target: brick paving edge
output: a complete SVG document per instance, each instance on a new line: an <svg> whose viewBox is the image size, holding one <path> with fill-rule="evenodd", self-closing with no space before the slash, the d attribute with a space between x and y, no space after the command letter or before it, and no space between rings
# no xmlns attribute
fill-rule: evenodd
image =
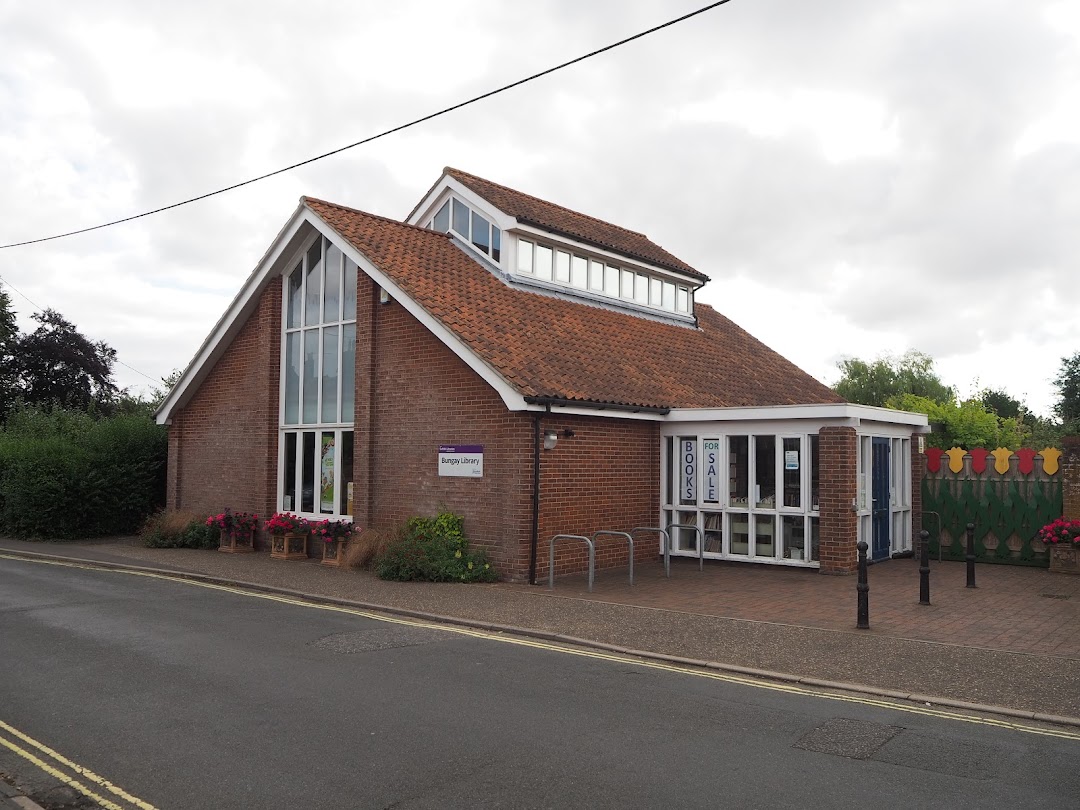
<svg viewBox="0 0 1080 810"><path fill-rule="evenodd" d="M793 684L855 693L950 708L1080 728L1080 718L961 701L949 698L886 689L859 684L799 676L791 674L632 649L623 646L541 630L453 617L377 604L317 595L279 587L201 574L188 571L179 571L60 555L0 548L1 553L30 560L37 559L76 563L95 568L153 574L167 578L192 581L302 599L313 603L356 608L429 621L558 642L651 660Z"/></svg>

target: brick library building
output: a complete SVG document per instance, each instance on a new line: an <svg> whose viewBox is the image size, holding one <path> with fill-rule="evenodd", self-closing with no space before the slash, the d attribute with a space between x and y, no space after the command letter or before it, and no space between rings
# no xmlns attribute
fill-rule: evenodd
<svg viewBox="0 0 1080 810"><path fill-rule="evenodd" d="M214 513L226 507L265 515L287 511L312 519L351 519L356 526L392 530L412 516L448 510L461 514L471 543L485 548L500 577L518 582L547 578L550 537L669 526L671 555L845 572L856 569L856 542L865 539L875 560L912 549L912 525L920 526L918 443L928 424L924 415L851 404L696 297L709 278L641 234L449 167L402 222L321 200L304 197L164 401L156 418L169 426L168 508ZM582 572L587 564L583 546L559 544L554 573ZM598 547L597 567L626 566L628 546L609 542ZM633 545L636 559L657 559L663 535Z"/></svg>

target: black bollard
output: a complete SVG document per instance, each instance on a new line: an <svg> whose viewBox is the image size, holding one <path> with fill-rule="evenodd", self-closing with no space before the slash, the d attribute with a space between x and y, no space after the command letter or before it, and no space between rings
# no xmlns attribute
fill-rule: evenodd
<svg viewBox="0 0 1080 810"><path fill-rule="evenodd" d="M858 600L857 629L869 629L868 606L868 595L869 587L867 577L867 554L868 544L864 541L860 541L857 545L858 553L858 580L857 584Z"/></svg>
<svg viewBox="0 0 1080 810"><path fill-rule="evenodd" d="M976 588L975 579L975 558L974 533L975 525L969 522L966 527L967 545L966 562L967 560L967 588Z"/></svg>
<svg viewBox="0 0 1080 810"><path fill-rule="evenodd" d="M930 605L930 586L929 545L928 541L930 533L926 530L922 530L920 534L920 605Z"/></svg>

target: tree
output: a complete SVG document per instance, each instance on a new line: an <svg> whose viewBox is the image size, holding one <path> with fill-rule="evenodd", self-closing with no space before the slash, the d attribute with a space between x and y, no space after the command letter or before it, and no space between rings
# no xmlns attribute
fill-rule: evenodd
<svg viewBox="0 0 1080 810"><path fill-rule="evenodd" d="M953 388L944 384L933 369L933 358L914 349L899 357L883 357L869 363L856 358L846 359L837 363L843 374L833 389L850 402L881 407L885 407L890 399L909 394L943 404L955 402L955 392Z"/></svg>
<svg viewBox="0 0 1080 810"><path fill-rule="evenodd" d="M1000 446L1015 449L1023 446L1030 431L1023 423L1012 417L1003 418L988 410L980 399L972 399L961 402L938 403L926 397L905 394L890 399L886 405L896 409L926 414L933 429L927 440L929 445L946 449L957 446L967 449L975 447L995 448Z"/></svg>
<svg viewBox="0 0 1080 810"><path fill-rule="evenodd" d="M18 335L18 331L15 319L15 313L11 306L11 299L7 292L2 288L0 288L0 356L5 350L10 347Z"/></svg>
<svg viewBox="0 0 1080 810"><path fill-rule="evenodd" d="M995 389L983 389L977 397L985 408L1002 418L1011 418L1026 422L1031 414L1024 403L1012 397L1005 390Z"/></svg>
<svg viewBox="0 0 1080 810"><path fill-rule="evenodd" d="M48 405L56 403L85 411L96 406L109 406L118 392L112 380L112 370L117 352L102 341L92 341L78 332L75 326L51 308L32 316L40 325L31 333L23 335L15 340L11 366L14 377L15 393L27 403Z"/></svg>
<svg viewBox="0 0 1080 810"><path fill-rule="evenodd" d="M13 365L14 353L14 346L18 337L18 331L15 319L15 313L11 306L11 298L4 289L0 288L0 424L4 421L7 412L12 406L17 396L15 372Z"/></svg>
<svg viewBox="0 0 1080 810"><path fill-rule="evenodd" d="M1080 351L1062 359L1058 375L1053 381L1053 385L1057 390L1057 401L1054 407L1054 412L1062 422L1069 423L1080 422Z"/></svg>

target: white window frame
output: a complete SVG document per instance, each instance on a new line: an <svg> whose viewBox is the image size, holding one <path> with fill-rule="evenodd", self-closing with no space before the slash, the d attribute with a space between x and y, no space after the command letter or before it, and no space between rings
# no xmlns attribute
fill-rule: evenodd
<svg viewBox="0 0 1080 810"><path fill-rule="evenodd" d="M282 293L280 340L278 442L277 487L276 503L278 511L288 511L313 520L350 518L342 508L342 438L345 433L355 433L355 417L347 421L342 418L342 388L344 380L344 335L346 326L356 326L356 312L349 318L344 310L346 295L345 252L339 249L340 257L338 299L338 321L326 321L324 316L326 288L325 281L327 252L333 242L317 232L308 238L284 266L281 279ZM303 453L302 434L315 433L315 488L312 511L302 510L296 499L289 509L285 505L285 478L286 436L295 433L297 446L294 473L298 489L302 487ZM327 327L337 328L336 420L323 422L323 372L325 331ZM330 513L321 511L318 483L321 477L319 461L322 433L334 433L335 459L334 510ZM303 422L305 372L304 342L306 333L317 334L316 371L316 422ZM291 334L299 335L300 370L297 391L297 423L286 423L287 341ZM308 252L316 242L320 242L320 316L318 324L308 324L306 316L307 302ZM299 268L301 278L298 326L288 327L289 293L290 276ZM354 482L357 478L354 458ZM353 402L355 415L355 392Z"/></svg>

